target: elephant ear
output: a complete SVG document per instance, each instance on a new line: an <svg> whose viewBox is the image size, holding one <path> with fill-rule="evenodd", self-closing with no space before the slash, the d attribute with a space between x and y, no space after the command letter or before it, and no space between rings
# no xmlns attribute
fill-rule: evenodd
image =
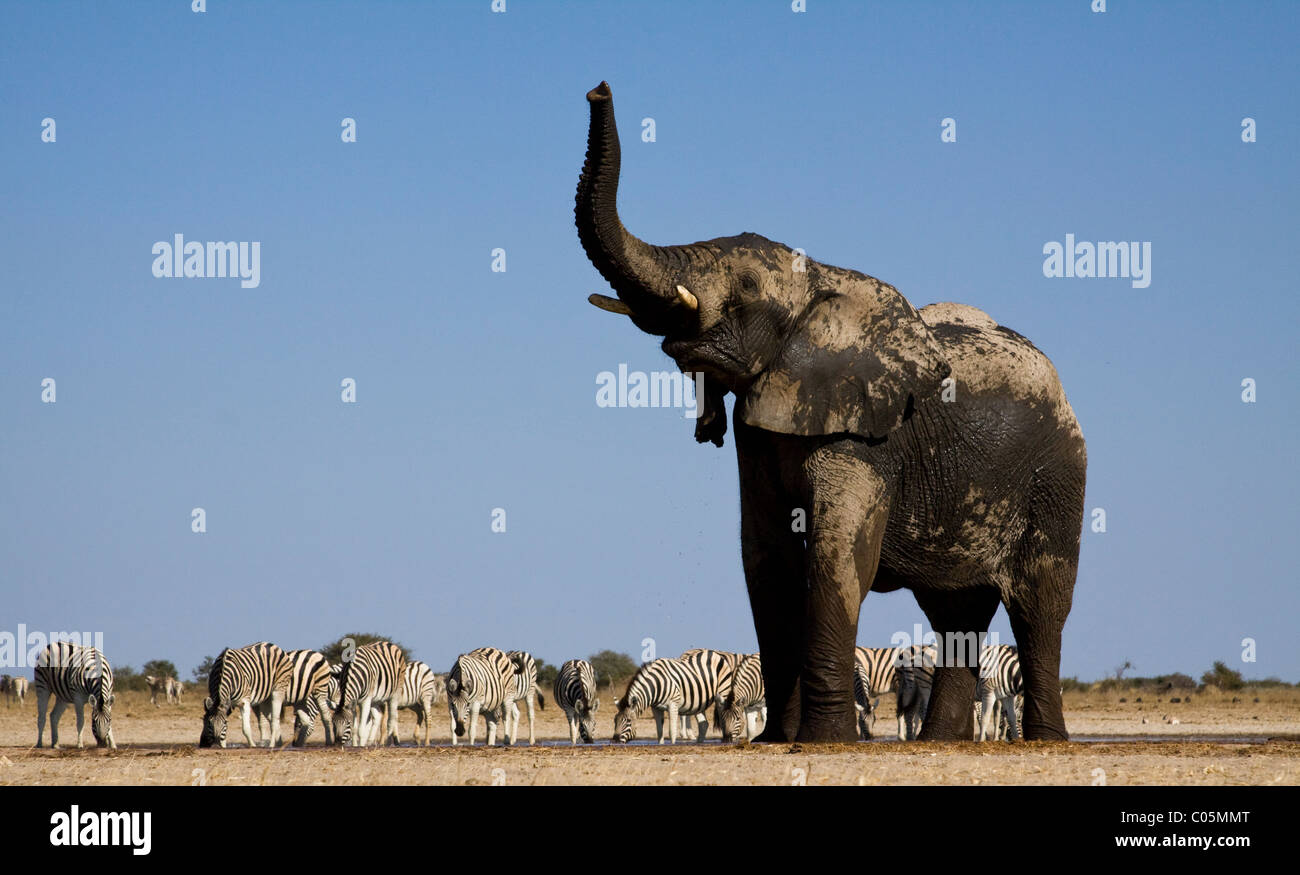
<svg viewBox="0 0 1300 875"><path fill-rule="evenodd" d="M860 274L815 294L811 304L795 322L780 352L738 401L735 415L749 425L781 433L808 436L850 433L869 439L881 439L903 423L915 403L936 393L951 369L918 313L893 287Z"/></svg>

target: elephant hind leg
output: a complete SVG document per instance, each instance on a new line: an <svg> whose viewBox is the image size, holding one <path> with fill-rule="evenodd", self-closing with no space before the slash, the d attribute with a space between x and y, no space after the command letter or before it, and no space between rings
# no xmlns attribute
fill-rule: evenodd
<svg viewBox="0 0 1300 875"><path fill-rule="evenodd" d="M1030 562L1026 586L1014 590L1005 602L1018 650L1024 685L1024 711L1021 732L1025 740L1069 740L1063 714L1059 671L1063 627L1069 611L1076 571L1077 561L1040 556Z"/></svg>
<svg viewBox="0 0 1300 875"><path fill-rule="evenodd" d="M922 740L969 741L974 735L973 705L977 686L980 647L999 602L999 590L989 582L959 590L917 592L917 600L936 634L938 654L932 687L924 721L918 738Z"/></svg>

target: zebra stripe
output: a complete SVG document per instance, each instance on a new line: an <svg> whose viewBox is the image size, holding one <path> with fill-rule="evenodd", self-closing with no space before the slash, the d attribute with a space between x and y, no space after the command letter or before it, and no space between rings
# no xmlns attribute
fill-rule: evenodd
<svg viewBox="0 0 1300 875"><path fill-rule="evenodd" d="M284 651L270 642L260 642L240 648L225 648L214 661L208 680L209 695L204 701L204 720L199 745L204 748L214 745L225 748L229 714L237 706L241 711L241 726L248 745L253 748L250 718L254 708L258 714L259 733L268 748L279 742L280 715L291 681L291 666Z"/></svg>
<svg viewBox="0 0 1300 875"><path fill-rule="evenodd" d="M724 698L731 685L735 670L743 659L744 655L732 652L700 648L694 648L683 652L678 658L685 661L707 660L709 667L700 669L706 673L716 673L718 678L717 694L713 711L713 722L722 732ZM696 713L698 739L703 740L707 735L709 727L706 712ZM691 715L681 716L683 735L689 735L689 719Z"/></svg>
<svg viewBox="0 0 1300 875"><path fill-rule="evenodd" d="M894 693L896 698L897 736L900 740L916 738L928 704L937 650L929 646L913 645L909 647L871 648L855 647L854 694L860 734L863 739L871 739L879 698L886 693Z"/></svg>
<svg viewBox="0 0 1300 875"><path fill-rule="evenodd" d="M624 695L618 702L613 741L624 744L635 737L635 719L646 708L653 709L657 734L661 745L665 741L664 721L667 714L670 742L676 744L679 714L701 715L711 706L717 707L722 681L730 682L730 661L720 652L703 650L691 653L686 659L660 658L643 664L630 681ZM704 741L703 726L696 740ZM720 676L724 670L728 672L725 678Z"/></svg>
<svg viewBox="0 0 1300 875"><path fill-rule="evenodd" d="M458 738L464 736L468 722L470 746L476 742L478 715L483 715L487 723L487 746L495 746L497 722L503 717L507 717L516 675L516 667L507 654L496 648L484 647L459 656L452 668L446 684L452 731L452 744L456 746ZM507 719L506 728L508 732L510 724ZM507 743L513 740L507 735Z"/></svg>
<svg viewBox="0 0 1300 875"><path fill-rule="evenodd" d="M1019 731L1015 698L1025 692L1017 647L1001 644L983 648L980 654L980 669L977 684L977 696L980 701L980 720L978 741L987 740L991 728L995 729L994 716L994 703L998 705L1007 722L1007 737L1012 740L1019 738Z"/></svg>
<svg viewBox="0 0 1300 875"><path fill-rule="evenodd" d="M102 653L93 647L86 647L65 641L57 641L46 647L38 657L34 671L38 735L36 747L41 748L48 701L52 694L56 701L50 715L50 746L58 750L58 724L69 703L74 707L77 721L77 747L84 748L84 707L88 702L91 707L91 730L98 746L116 749L111 724L111 710L114 700L112 667Z"/></svg>
<svg viewBox="0 0 1300 875"><path fill-rule="evenodd" d="M899 653L897 705L900 716L900 725L905 723L906 734L900 734L899 739L914 740L918 737L928 709L938 655L937 648L913 646Z"/></svg>
<svg viewBox="0 0 1300 875"><path fill-rule="evenodd" d="M330 743L332 712L328 696L332 667L324 654L314 650L305 649L290 651L285 655L291 666L291 679L284 703L294 707L296 728L293 746L298 747L304 746L315 726L316 720L324 715L322 722L325 727L326 743Z"/></svg>
<svg viewBox="0 0 1300 875"><path fill-rule="evenodd" d="M746 740L752 740L757 734L757 719L761 715L765 725L767 713L760 655L756 653L744 656L734 670L729 688L725 696L721 718L723 741L734 741L740 736L743 723Z"/></svg>
<svg viewBox="0 0 1300 875"><path fill-rule="evenodd" d="M385 704L389 725L396 725L396 697L401 687L406 660L401 648L387 641L375 641L357 648L350 661L346 661L338 679L339 691L338 707L333 711L334 744L362 746L376 737L371 727L372 707Z"/></svg>
<svg viewBox="0 0 1300 875"><path fill-rule="evenodd" d="M529 719L529 745L535 744L534 720L534 697L538 706L544 708L544 700L537 686L537 665L532 655L524 651L510 651L508 655L515 669L515 674L507 717L507 736L512 742L518 735L519 710L516 703L521 699L525 701Z"/></svg>
<svg viewBox="0 0 1300 875"><path fill-rule="evenodd" d="M419 728L424 728L424 746L428 747L433 705L445 688L440 678L424 662L412 661L406 663L400 687L395 697L395 715L400 718L400 710L406 709L416 712L417 727L412 734L412 744L419 744ZM373 730L367 743L372 743L378 734L384 736L388 745L400 745L400 729L397 722L388 723L386 712L382 714L372 705ZM386 733L383 726L387 722Z"/></svg>
<svg viewBox="0 0 1300 875"><path fill-rule="evenodd" d="M571 742L576 745L580 736L585 743L593 743L595 727L595 712L599 708L594 670L587 660L575 659L563 663L555 680L553 691L555 702L563 711L569 723Z"/></svg>

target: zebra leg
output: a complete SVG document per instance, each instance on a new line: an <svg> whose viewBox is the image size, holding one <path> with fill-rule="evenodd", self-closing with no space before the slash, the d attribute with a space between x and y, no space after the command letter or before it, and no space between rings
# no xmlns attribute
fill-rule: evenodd
<svg viewBox="0 0 1300 875"><path fill-rule="evenodd" d="M696 715L697 723L697 735L696 739L697 743L703 743L706 739L709 726L707 716L702 712Z"/></svg>
<svg viewBox="0 0 1300 875"><path fill-rule="evenodd" d="M64 712L68 706L68 702L60 699L56 696L54 705L50 715L50 723L51 749L56 750L60 748L58 737L58 729L60 720Z"/></svg>
<svg viewBox="0 0 1300 875"><path fill-rule="evenodd" d="M929 620L936 636L936 648L938 652L928 707L919 736L919 740L967 740L974 737L973 709L979 666L980 644L999 603L999 591L990 583L986 585L970 585L964 589L942 591L918 590L914 592L918 603Z"/></svg>
<svg viewBox="0 0 1300 875"><path fill-rule="evenodd" d="M373 696L364 696L358 703L357 725L353 740L355 746L370 746L370 734L373 730L373 721L371 713Z"/></svg>
<svg viewBox="0 0 1300 875"><path fill-rule="evenodd" d="M50 694L48 690L43 687L38 687L36 691L37 717L37 732L36 748L41 748L43 744L44 729L46 721L46 710L48 705ZM55 732L52 723L51 728L51 744L53 747Z"/></svg>
<svg viewBox="0 0 1300 875"><path fill-rule="evenodd" d="M1017 717L1015 705L1015 697L1012 695L1005 698L1002 702L1002 710L1006 723L1006 736L1007 740L1018 740L1020 736L1017 721Z"/></svg>
<svg viewBox="0 0 1300 875"><path fill-rule="evenodd" d="M475 742L478 719L481 706L481 702L475 701L470 706L470 711L469 744L472 748ZM494 739L494 725L492 731ZM491 740L488 745L492 744Z"/></svg>
<svg viewBox="0 0 1300 875"><path fill-rule="evenodd" d="M284 702L285 695L285 691L275 691L272 696L271 724L270 743L267 747L274 747L280 743L280 720Z"/></svg>
<svg viewBox="0 0 1300 875"><path fill-rule="evenodd" d="M327 692L323 692L318 695L316 701L317 713L319 714L325 738L326 746L333 745L332 721L333 715L332 710L329 705L328 696Z"/></svg>
<svg viewBox="0 0 1300 875"><path fill-rule="evenodd" d="M566 717L568 721L570 731L571 743L576 746L578 742L578 716L576 710L566 709Z"/></svg>
<svg viewBox="0 0 1300 875"><path fill-rule="evenodd" d="M996 732L997 724L994 718L994 707L996 703L996 696L991 684L981 683L977 685L982 688L980 699L980 722L978 736L978 740L982 742L988 738L990 727Z"/></svg>
<svg viewBox="0 0 1300 875"><path fill-rule="evenodd" d="M678 737L678 728L679 712L678 707L675 703L670 703L667 709L670 743L675 745ZM656 720L660 736L659 743L663 744L664 740L660 720Z"/></svg>
<svg viewBox="0 0 1300 875"><path fill-rule="evenodd" d="M253 741L251 735L251 714L252 708L250 700L246 699L241 702L241 727L246 739L247 743L250 748L256 746ZM259 733L260 731L261 716L259 712Z"/></svg>
<svg viewBox="0 0 1300 875"><path fill-rule="evenodd" d="M536 741L535 738L534 721L535 717L534 708L534 696L531 692L527 698L527 711L529 719L529 746L535 745Z"/></svg>
<svg viewBox="0 0 1300 875"><path fill-rule="evenodd" d="M74 701L73 706L76 717L77 741L77 749L84 749L85 709L85 704Z"/></svg>

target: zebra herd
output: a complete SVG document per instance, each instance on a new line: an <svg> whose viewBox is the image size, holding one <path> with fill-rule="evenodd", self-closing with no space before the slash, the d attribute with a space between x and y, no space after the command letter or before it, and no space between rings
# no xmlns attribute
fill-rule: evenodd
<svg viewBox="0 0 1300 875"><path fill-rule="evenodd" d="M766 706L759 654L743 654L707 649L691 649L675 658L658 658L645 663L633 675L622 698L617 700L613 741L624 744L635 738L636 720L647 708L653 712L659 743L676 743L680 718L684 735L693 716L697 724L696 740L704 741L708 728L707 712L712 708L715 724L720 727L724 741L737 740L743 730L747 740L756 736L759 716L766 722Z"/></svg>
<svg viewBox="0 0 1300 875"><path fill-rule="evenodd" d="M881 694L892 692L896 695L897 731L899 740L914 740L918 737L928 704L938 652L934 647L914 645L910 647L871 648L857 647L855 651L854 692L860 738L871 739L876 712ZM1000 644L983 647L980 652L976 696L972 706L975 730L973 740L983 741L990 737L1001 739L1019 739L1020 716L1023 712L1023 682L1017 650L1014 646Z"/></svg>
<svg viewBox="0 0 1300 875"><path fill-rule="evenodd" d="M180 705L184 688L184 684L175 677L163 677L151 675L146 675L145 680L150 693L150 703L156 707L160 707L157 702L158 692L164 692L165 700L168 704Z"/></svg>
<svg viewBox="0 0 1300 875"><path fill-rule="evenodd" d="M285 651L268 641L223 650L211 665L199 747L226 746L229 718L236 708L247 745L255 746L250 719L257 714L261 747L282 744L280 721L284 705L294 707L294 746L303 746L319 720L327 744L361 746L399 743L398 711L413 710L418 722L411 741L428 746L434 705L444 698L450 714L452 745L467 734L470 746L477 742L479 717L486 722L486 744L495 745L499 723L506 745L514 744L519 735L520 701L528 712L528 744L535 744L535 706L544 707L535 659L527 652L484 647L459 655L446 677L437 675L425 663L407 659L400 647L383 640L359 646L345 661L334 664L314 649ZM760 655L696 648L673 658L655 658L638 668L615 703L613 742L629 742L636 737L636 718L652 710L659 744L689 735L693 719L697 741L707 738L710 710L724 741L755 738L767 716ZM58 748L58 722L69 704L76 711L78 747L83 747L85 705L90 704L92 734L99 745L116 749L111 724L114 673L107 659L97 649L60 641L47 646L36 662L34 685L37 701L37 748L42 745L48 700L54 696L49 743ZM931 647L856 648L853 689L860 736L870 740L881 695L896 695L899 739L916 739L928 706L937 652ZM1023 706L1023 679L1015 646L998 645L982 648L976 698L972 705L977 738L1018 738ZM567 718L572 744L596 740L595 714L600 706L592 664L575 658L562 664L553 686L554 699ZM4 676L0 692L22 699L26 679ZM150 678L151 700L156 706L156 689L168 690L167 679ZM169 694L179 701L179 684Z"/></svg>
<svg viewBox="0 0 1300 875"><path fill-rule="evenodd" d="M4 698L7 708L15 701L21 706L25 703L25 698L28 687L28 679L21 677L14 677L6 674L0 676L0 697Z"/></svg>

